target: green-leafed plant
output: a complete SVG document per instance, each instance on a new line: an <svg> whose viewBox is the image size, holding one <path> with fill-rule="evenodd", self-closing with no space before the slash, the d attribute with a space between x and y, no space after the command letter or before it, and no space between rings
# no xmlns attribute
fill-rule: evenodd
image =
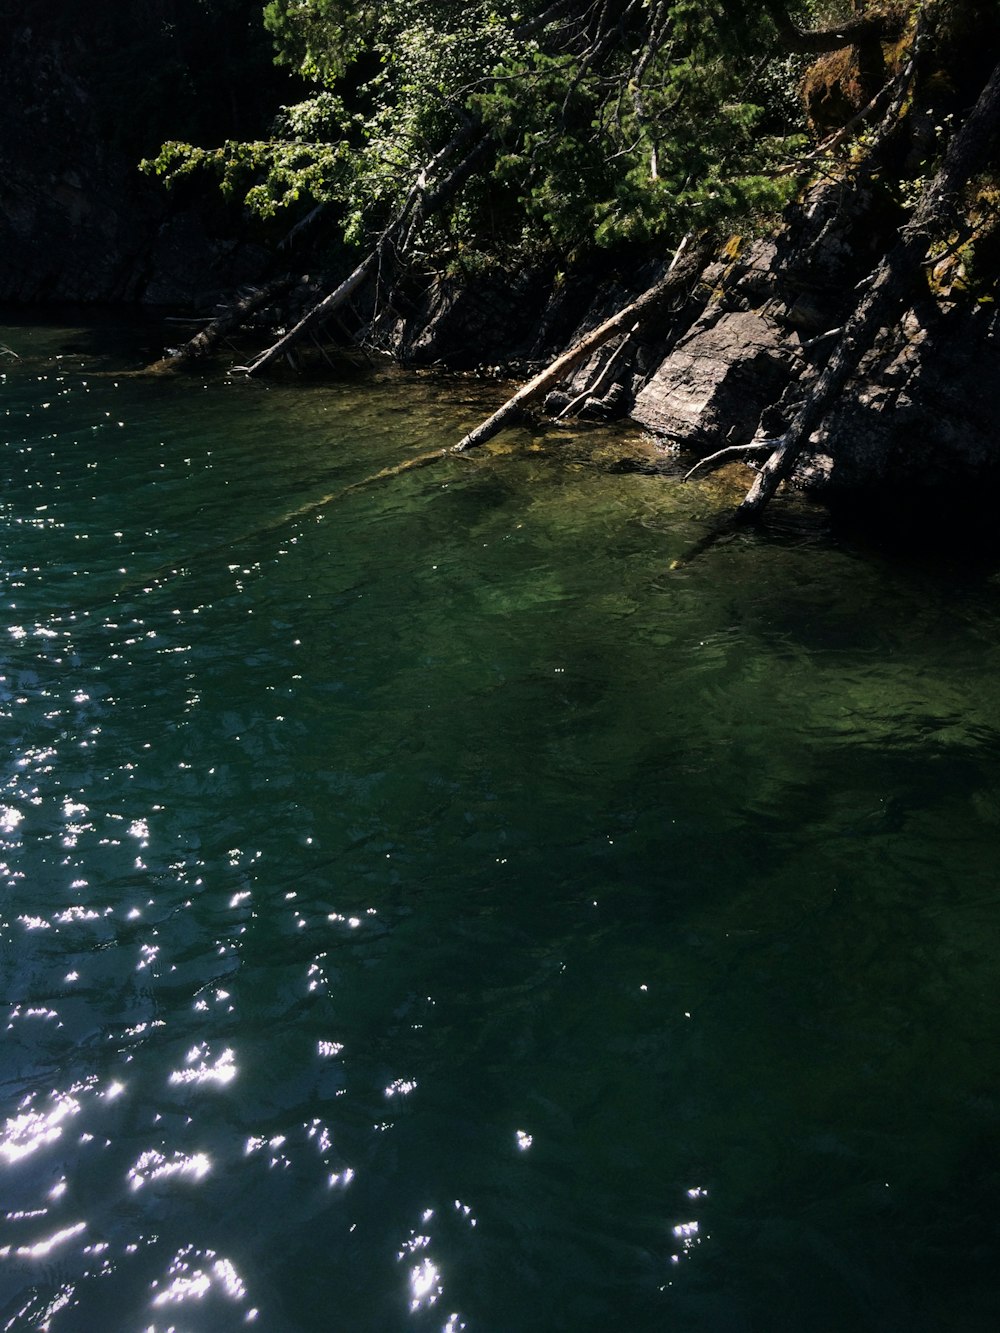
<svg viewBox="0 0 1000 1333"><path fill-rule="evenodd" d="M263 14L281 61L295 68L315 89L308 98L279 112L271 139L207 149L171 142L146 166L171 182L209 167L229 196L237 195L261 218L331 203L344 240L359 245L378 233L398 210L423 165L463 126L473 126L487 146L448 205L423 226L421 246L431 256L476 259L550 254L572 257L625 243L675 242L684 232L725 218L773 214L788 196L792 178L776 170L801 127L791 89L795 76L768 12L730 0L604 0L591 6L536 0L502 11L489 0L402 0L390 6L371 0L271 0Z"/></svg>

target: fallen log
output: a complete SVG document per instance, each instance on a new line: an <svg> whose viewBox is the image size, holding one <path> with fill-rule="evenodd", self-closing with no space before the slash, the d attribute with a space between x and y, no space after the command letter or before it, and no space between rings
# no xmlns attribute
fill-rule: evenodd
<svg viewBox="0 0 1000 1333"><path fill-rule="evenodd" d="M463 453L488 441L515 418L527 404L537 399L559 383L573 369L616 333L627 326L637 324L665 300L680 290L700 272L711 248L711 239L707 236L692 250L688 251L689 234L681 242L664 277L634 301L587 334L520 389L494 413L452 447L451 453Z"/></svg>
<svg viewBox="0 0 1000 1333"><path fill-rule="evenodd" d="M226 334L245 322L249 316L265 306L276 296L291 286L294 279L288 274L257 289L228 308L185 344L146 367L143 373L152 374L168 373L182 368L210 354Z"/></svg>
<svg viewBox="0 0 1000 1333"><path fill-rule="evenodd" d="M470 120L420 170L395 218L385 227L370 250L352 272L334 290L311 307L294 326L240 370L248 376L258 375L276 360L284 356L309 332L328 319L343 306L377 269L385 255L399 242L404 250L425 218L450 198L459 187L482 151L482 142L476 142L436 189L430 190L427 183L433 174L476 138L480 127Z"/></svg>
<svg viewBox="0 0 1000 1333"><path fill-rule="evenodd" d="M307 333L341 307L363 283L372 271L378 258L378 250L373 250L335 290L309 309L305 315L273 344L244 366L233 368L233 373L243 373L251 377L260 372L274 361L287 354Z"/></svg>

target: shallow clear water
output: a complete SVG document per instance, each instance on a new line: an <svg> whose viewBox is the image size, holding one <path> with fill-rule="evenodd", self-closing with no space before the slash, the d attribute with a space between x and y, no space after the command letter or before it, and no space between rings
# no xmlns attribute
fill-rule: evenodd
<svg viewBox="0 0 1000 1333"><path fill-rule="evenodd" d="M10 1330L469 1330L473 1333L621 1329L696 1332L993 1329L998 1291L1000 834L1000 584L989 561L961 568L929 539L920 561L854 545L801 503L784 503L773 524L671 569L734 497L724 480L689 486L621 467L646 447L627 433L513 434L492 450L338 495L368 473L459 437L497 397L463 382L385 375L374 386L128 379L132 330L0 329L21 360L4 359L0 709L7 738L0 796L0 1327Z"/></svg>

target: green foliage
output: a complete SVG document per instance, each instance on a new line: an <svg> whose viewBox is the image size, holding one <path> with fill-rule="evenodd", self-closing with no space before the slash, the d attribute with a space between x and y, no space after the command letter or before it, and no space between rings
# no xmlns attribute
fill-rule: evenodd
<svg viewBox="0 0 1000 1333"><path fill-rule="evenodd" d="M225 199L240 198L261 218L270 219L280 210L307 199L313 202L327 202L336 197L336 182L341 174L342 154L335 145L309 144L269 140L256 142L228 141L220 148L205 149L179 142L169 142L163 145L157 158L141 163L146 171L161 177L171 186L202 171L214 173Z"/></svg>
<svg viewBox="0 0 1000 1333"><path fill-rule="evenodd" d="M503 148L495 169L498 182L519 192L526 245L553 244L570 255L592 247L661 240L672 242L690 228L708 225L723 217L774 210L788 196L787 184L765 174L780 157L780 143L763 128L776 118L760 76L772 63L764 58L752 76L748 57L770 33L748 20L744 7L683 1L659 7L660 26L642 28L595 60L592 45L557 57L537 49L507 62L496 85L473 100Z"/></svg>
<svg viewBox="0 0 1000 1333"><path fill-rule="evenodd" d="M262 217L324 201L336 205L345 239L361 244L395 215L419 171L461 126L474 122L490 137L491 150L443 214L424 227L423 244L430 255L472 263L485 256L580 256L596 247L675 242L687 229L774 211L788 194L788 178L776 175L786 134L797 132L788 61L777 47L766 11L731 0L616 0L588 7L528 0L517 10L501 11L489 0L269 0L263 15L280 59L312 84L310 97L280 111L270 140L205 150L170 142L147 168L171 181L208 167L229 196L241 197Z"/></svg>

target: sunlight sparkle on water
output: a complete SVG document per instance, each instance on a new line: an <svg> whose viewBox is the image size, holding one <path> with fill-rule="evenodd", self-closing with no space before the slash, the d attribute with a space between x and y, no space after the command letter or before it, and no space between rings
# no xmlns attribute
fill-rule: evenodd
<svg viewBox="0 0 1000 1333"><path fill-rule="evenodd" d="M213 1290L233 1301L240 1302L246 1299L246 1286L229 1258L215 1258L215 1250L200 1252L189 1246L177 1253L168 1270L169 1285L152 1298L153 1307L181 1304L191 1300L201 1300ZM199 1260L204 1261L204 1267L192 1265ZM154 1280L153 1287L159 1286L158 1281Z"/></svg>
<svg viewBox="0 0 1000 1333"><path fill-rule="evenodd" d="M236 1076L235 1053L231 1048L227 1048L218 1056L213 1064L208 1063L209 1048L205 1042L192 1048L186 1056L186 1063L190 1067L170 1072L169 1083L177 1085L214 1083L223 1086L231 1082Z"/></svg>
<svg viewBox="0 0 1000 1333"><path fill-rule="evenodd" d="M176 1176L189 1177L198 1182L211 1171L211 1161L207 1154L201 1153L190 1156L176 1150L169 1159L155 1149L150 1149L140 1155L135 1164L129 1169L127 1176L134 1191L149 1183Z"/></svg>
<svg viewBox="0 0 1000 1333"><path fill-rule="evenodd" d="M397 1255L397 1260L401 1260L405 1258L407 1254L412 1254L419 1250L424 1249L430 1244L431 1240L430 1236L422 1234L413 1234L407 1241L403 1243L403 1248Z"/></svg>
<svg viewBox="0 0 1000 1333"><path fill-rule="evenodd" d="M46 1258L55 1249L70 1239L86 1230L87 1224L82 1221L68 1227L61 1229L50 1236L29 1246L19 1246L13 1251L18 1257L32 1259ZM12 1251L12 1246L7 1246L0 1249L0 1257L8 1257Z"/></svg>
<svg viewBox="0 0 1000 1333"><path fill-rule="evenodd" d="M22 812L11 806L0 806L0 832L9 833L14 831L23 820L24 816Z"/></svg>
<svg viewBox="0 0 1000 1333"><path fill-rule="evenodd" d="M149 837L149 829L148 822L143 818L132 820L128 827L127 833L134 838L138 839L145 843Z"/></svg>
<svg viewBox="0 0 1000 1333"><path fill-rule="evenodd" d="M384 1090L385 1097L390 1099L396 1096L407 1096L417 1088L417 1080L397 1079L387 1086Z"/></svg>
<svg viewBox="0 0 1000 1333"><path fill-rule="evenodd" d="M53 1094L55 1103L50 1110L44 1113L30 1111L8 1119L0 1136L0 1156L10 1164L18 1161L59 1138L63 1131L62 1121L80 1111L80 1102L66 1094Z"/></svg>
<svg viewBox="0 0 1000 1333"><path fill-rule="evenodd" d="M422 1308L428 1308L436 1303L444 1290L439 1269L429 1257L425 1257L420 1264L412 1266L409 1273L410 1311L415 1312Z"/></svg>
<svg viewBox="0 0 1000 1333"><path fill-rule="evenodd" d="M677 1265L683 1256L689 1253L701 1243L700 1226L697 1220L680 1223L671 1228L674 1239L680 1242L681 1248L680 1253L675 1253L670 1256L672 1264Z"/></svg>

